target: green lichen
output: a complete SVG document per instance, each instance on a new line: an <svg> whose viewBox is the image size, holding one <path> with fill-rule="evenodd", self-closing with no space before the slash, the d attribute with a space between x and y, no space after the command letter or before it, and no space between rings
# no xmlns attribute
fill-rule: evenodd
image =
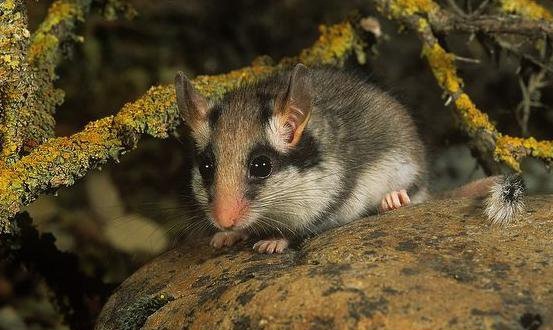
<svg viewBox="0 0 553 330"><path fill-rule="evenodd" d="M122 134L121 137L126 138L125 144L134 146L136 140L140 134L147 134L157 138L167 138L179 122L179 117L176 105L174 86L158 86L150 88L145 95L136 101L125 104L121 110L114 118L114 124L120 132L129 132L129 134Z"/></svg>
<svg viewBox="0 0 553 330"><path fill-rule="evenodd" d="M135 301L134 301L121 311L121 317L119 320L118 328L122 330L134 330L141 329L144 324L150 316L168 303L174 300L175 298L168 294L162 293L152 297L141 297Z"/></svg>
<svg viewBox="0 0 553 330"><path fill-rule="evenodd" d="M84 20L84 15L90 5L90 1L66 0L57 0L50 5L46 19L40 25L33 35L27 56L27 60L34 72L34 84L37 90L32 95L35 100L34 105L29 107L28 111L24 112L25 117L21 120L26 122L27 129L24 138L27 151L54 135L54 129L55 121L53 117L55 110L63 101L64 93L52 85L57 78L55 69L61 59L60 44L66 40L79 40L74 32L77 23Z"/></svg>
<svg viewBox="0 0 553 330"><path fill-rule="evenodd" d="M15 162L23 139L21 132L23 126L20 117L25 108L26 102L25 94L32 86L25 55L29 46L29 32L27 28L27 18L21 1L8 1L0 3L0 10L3 14L0 18L0 107L1 111L0 116L1 154L3 166Z"/></svg>
<svg viewBox="0 0 553 330"><path fill-rule="evenodd" d="M88 10L91 1L77 0L58 0L52 3L45 19L30 39L23 2L10 0L0 3L2 11L0 29L0 74L3 78L1 99L0 100L3 110L0 126L0 133L2 137L2 163L9 165L17 161L21 152L30 150L53 136L55 121L53 117L55 109L63 100L63 92L52 85L56 78L55 69L61 58L59 47L61 42L75 37L73 33L76 22L83 19L84 12Z"/></svg>
<svg viewBox="0 0 553 330"><path fill-rule="evenodd" d="M29 155L23 157L13 165L2 169L0 173L0 219L6 219L8 214L11 216L18 212L21 206L29 203L35 199L39 192L48 190L55 187L72 185L77 179L83 176L89 168L97 166L118 155L123 149L116 130L113 129L113 117L108 117L90 124L82 131L70 137L66 137L51 139L38 147Z"/></svg>

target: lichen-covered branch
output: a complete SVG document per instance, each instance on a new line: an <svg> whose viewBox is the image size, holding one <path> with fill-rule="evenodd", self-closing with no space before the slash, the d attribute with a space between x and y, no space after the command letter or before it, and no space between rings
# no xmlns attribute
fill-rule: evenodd
<svg viewBox="0 0 553 330"><path fill-rule="evenodd" d="M501 8L504 12L519 15L526 18L533 20L541 20L546 21L553 22L553 14L545 8L532 0L499 0Z"/></svg>
<svg viewBox="0 0 553 330"><path fill-rule="evenodd" d="M443 14L438 4L431 0L374 0L379 11L391 18L397 20L417 33L422 43L422 54L426 59L440 87L448 94L454 105L463 128L471 138L476 149L482 156L492 156L516 171L520 171L520 160L525 157L530 156L541 159L549 163L553 162L553 141L537 141L532 138L523 139L505 135L498 131L487 115L479 110L469 96L463 89L463 82L457 73L455 65L455 55L444 50L434 33L433 23L437 22ZM551 18L550 14L542 7L529 0L506 0L502 2L503 10L522 15L522 21L542 19L538 32L543 31L543 26L552 27L545 21Z"/></svg>
<svg viewBox="0 0 553 330"><path fill-rule="evenodd" d="M6 165L12 164L19 159L21 151L28 151L54 136L54 129L55 121L53 117L55 107L63 101L63 92L52 85L56 78L55 69L61 58L61 44L68 41L79 40L74 33L75 25L89 9L91 0L57 0L52 3L45 19L31 37L27 27L25 9L22 2L18 0L9 0L1 3L2 9L2 19L0 52L2 52L2 75L4 83L0 86L1 90L0 100L3 111L0 126L2 137L2 162Z"/></svg>
<svg viewBox="0 0 553 330"><path fill-rule="evenodd" d="M0 135L1 151L0 168L17 160L17 154L22 142L20 114L22 109L26 107L29 91L32 87L30 71L26 60L26 56L29 45L30 34L27 28L27 17L22 1L18 0L9 0L0 2L0 38L0 81Z"/></svg>
<svg viewBox="0 0 553 330"><path fill-rule="evenodd" d="M546 36L553 39L553 22L542 20L537 20L516 16L494 15L492 16L486 15L474 17L462 17L443 10L439 10L434 14L429 16L428 19L433 30L437 33L445 33L458 32L471 33L506 34L519 35L534 38L542 38Z"/></svg>
<svg viewBox="0 0 553 330"><path fill-rule="evenodd" d="M9 220L25 205L29 204L41 193L62 187L71 185L88 171L110 160L117 160L119 156L135 147L141 135L147 134L164 139L172 132L179 122L173 85L152 87L146 94L134 102L126 104L117 115L104 118L89 124L82 131L71 136L51 139L35 148L31 152L9 167L1 168L0 173L0 232L9 230ZM200 92L209 98L216 98L233 89L243 82L252 81L300 61L308 65L342 65L347 57L352 54L358 54L361 61L364 44L350 23L348 22L330 26L320 26L320 38L311 47L304 50L296 57L284 59L274 65L263 58L258 59L251 66L220 75L212 76L198 76L193 82Z"/></svg>
<svg viewBox="0 0 553 330"><path fill-rule="evenodd" d="M24 133L25 151L29 151L34 147L42 143L47 139L54 136L54 129L55 121L53 117L56 107L63 102L63 91L54 87L54 82L57 78L55 70L62 58L62 45L68 42L82 40L75 33L75 28L78 22L83 20L90 7L91 0L56 0L51 4L46 17L32 36L31 43L27 57L30 66L33 71L33 84L35 88L31 101L32 105L23 114L24 118L20 119L25 122Z"/></svg>

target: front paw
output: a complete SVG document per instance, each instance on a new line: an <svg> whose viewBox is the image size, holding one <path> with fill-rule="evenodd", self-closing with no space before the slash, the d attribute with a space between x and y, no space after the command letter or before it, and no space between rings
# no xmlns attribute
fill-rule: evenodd
<svg viewBox="0 0 553 330"><path fill-rule="evenodd" d="M405 190L401 190L397 191L393 191L385 195L382 199L380 207L380 212L384 212L396 209L410 204L411 202L410 198Z"/></svg>
<svg viewBox="0 0 553 330"><path fill-rule="evenodd" d="M240 241L246 240L249 237L245 234L240 232L217 232L212 238L210 244L212 247L216 248L229 247Z"/></svg>
<svg viewBox="0 0 553 330"><path fill-rule="evenodd" d="M289 245L289 240L284 238L275 238L271 239L261 240L254 244L253 249L258 252L263 253L269 254L276 253L282 253Z"/></svg>

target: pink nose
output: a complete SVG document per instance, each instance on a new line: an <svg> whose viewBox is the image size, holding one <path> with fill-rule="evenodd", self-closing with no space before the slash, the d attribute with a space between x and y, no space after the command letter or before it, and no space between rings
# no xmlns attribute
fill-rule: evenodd
<svg viewBox="0 0 553 330"><path fill-rule="evenodd" d="M230 228L234 226L239 224L244 215L247 211L249 205L242 199L233 198L229 198L226 196L221 196L216 198L213 204L213 215L215 220L221 227L226 228Z"/></svg>

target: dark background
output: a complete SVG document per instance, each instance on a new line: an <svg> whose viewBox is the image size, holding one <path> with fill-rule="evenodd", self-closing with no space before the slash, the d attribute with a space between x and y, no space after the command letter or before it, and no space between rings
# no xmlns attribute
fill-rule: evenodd
<svg viewBox="0 0 553 330"><path fill-rule="evenodd" d="M297 54L299 50L309 46L318 36L317 25L337 23L356 11L363 15L376 15L365 1L301 1L297 0L269 1L240 0L234 1L156 1L136 0L130 2L139 14L132 19L121 18L108 20L96 10L80 29L85 42L65 50L69 58L57 71L60 77L56 85L66 92L65 102L57 111L57 135L62 136L80 131L87 122L116 113L124 104L139 97L152 85L171 84L176 70L183 70L189 75L222 73L248 65L258 55L269 55L274 59ZM187 136L167 140L143 139L136 150L122 157L121 164L111 164L91 173L73 187L61 190L56 196L44 196L27 208L41 232L53 232L59 249L77 253L83 271L108 283L119 283L146 261L187 236L182 231L182 219L187 216L182 207L186 200L190 148ZM482 176L482 171L466 146L466 138L457 128L451 109L445 106L441 91L420 55L420 43L411 32L400 32L397 25L379 17L385 35L364 67L349 68L365 74L373 81L394 95L410 108L418 124L420 132L428 146L434 190L443 190ZM447 37L448 46L460 56L480 59L480 64L458 62L459 70L466 83L466 89L480 109L488 113L502 132L520 137L521 133L513 112L522 97L517 78L518 59L501 54L496 61L489 57L482 46L463 35ZM7 269L8 265L0 266L0 329L64 329L60 316L48 299L51 293L42 280L23 269ZM533 109L529 133L537 138L553 138L552 90L550 86L541 92L544 107ZM552 176L539 161L524 161L525 179L532 193L553 192ZM50 1L28 1L31 26L36 26L43 18Z"/></svg>

